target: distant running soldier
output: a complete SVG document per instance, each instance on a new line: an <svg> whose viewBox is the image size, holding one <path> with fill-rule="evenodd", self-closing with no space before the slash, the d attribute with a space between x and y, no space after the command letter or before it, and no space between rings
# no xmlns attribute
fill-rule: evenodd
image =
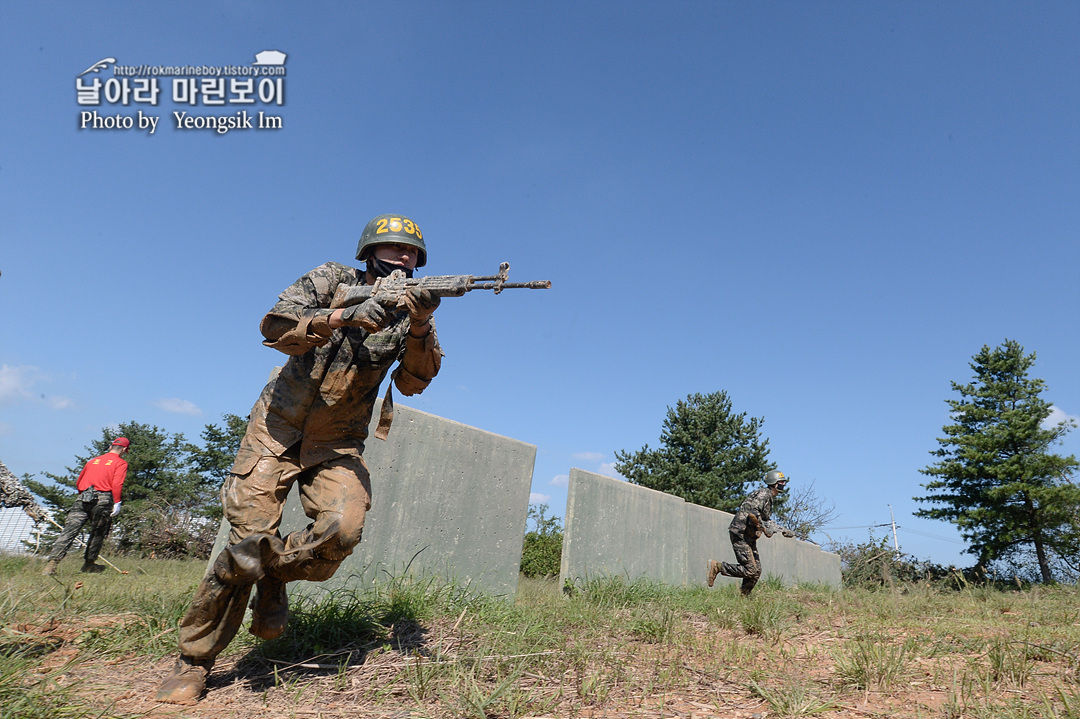
<svg viewBox="0 0 1080 719"><path fill-rule="evenodd" d="M337 289L371 284L398 271L409 277L426 263L426 246L418 225L404 215L381 215L369 221L360 238L356 258L367 263L364 270L329 261L307 273L283 291L260 325L265 345L291 356L279 373L269 381L252 410L248 427L222 491L223 512L231 527L228 543L200 584L179 628L179 657L155 695L158 702L189 703L200 698L215 660L231 641L241 625L253 587L251 634L271 640L284 632L288 617L287 581L329 579L359 542L371 500L371 481L362 455L380 385L393 368L391 383L406 396L422 393L440 369L442 354L431 318L440 301L429 289L409 288L396 308L387 308L374 299L339 309L330 308ZM286 498L295 483L310 524L282 538L278 531ZM388 388L377 436L388 426L392 401Z"/></svg>
<svg viewBox="0 0 1080 719"><path fill-rule="evenodd" d="M112 442L108 452L87 462L77 480L76 488L79 493L68 513L64 528L56 540L43 571L44 575L53 575L85 524L90 523L90 533L84 553L84 563L80 571L88 573L99 573L105 571L105 567L95 563L111 527L112 519L120 511L122 486L126 478L128 463L122 456L129 450L130 442L126 437L117 437Z"/></svg>
<svg viewBox="0 0 1080 719"><path fill-rule="evenodd" d="M713 587L717 575L738 578L742 578L741 590L742 596L749 596L761 575L762 569L756 542L761 535L772 537L778 530L784 537L795 537L791 530L778 526L771 518L773 500L780 493L786 491L787 477L777 469L767 473L764 478L765 486L754 491L741 504L729 525L729 536L738 564L709 560L707 568L707 585Z"/></svg>

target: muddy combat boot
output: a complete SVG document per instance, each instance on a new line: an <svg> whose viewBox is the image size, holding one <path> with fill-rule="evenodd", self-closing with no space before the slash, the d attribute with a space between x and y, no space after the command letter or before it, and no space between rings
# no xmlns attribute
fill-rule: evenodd
<svg viewBox="0 0 1080 719"><path fill-rule="evenodd" d="M256 594L251 605L253 616L249 631L253 635L266 640L275 639L283 633L286 627L288 619L288 597L285 583L268 575L258 581L256 585Z"/></svg>
<svg viewBox="0 0 1080 719"><path fill-rule="evenodd" d="M707 584L709 588L714 586L715 579L721 571L721 564L714 560L709 560L707 566Z"/></svg>
<svg viewBox="0 0 1080 719"><path fill-rule="evenodd" d="M213 662L199 661L181 655L177 659L171 674L165 679L155 694L155 701L178 704L188 704L193 703L199 699L206 687L206 679Z"/></svg>
<svg viewBox="0 0 1080 719"><path fill-rule="evenodd" d="M88 573L101 573L105 571L106 567L102 565L100 565L93 563L84 563L79 572Z"/></svg>
<svg viewBox="0 0 1080 719"><path fill-rule="evenodd" d="M51 576L55 575L57 571L58 563L56 560L49 560L42 570L42 574L46 576Z"/></svg>

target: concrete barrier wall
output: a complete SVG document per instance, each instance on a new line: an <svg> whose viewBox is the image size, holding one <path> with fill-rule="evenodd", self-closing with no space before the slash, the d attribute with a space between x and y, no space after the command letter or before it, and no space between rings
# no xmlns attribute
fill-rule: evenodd
<svg viewBox="0 0 1080 719"><path fill-rule="evenodd" d="M642 577L675 585L704 584L707 560L735 562L727 530L732 514L688 503L679 498L615 479L573 468L570 473L560 577L560 583L605 575L621 575L632 580ZM840 556L821 550L816 544L775 536L758 542L764 576L780 576L786 583L815 582L840 587ZM720 577L716 582L736 583L741 580Z"/></svg>
<svg viewBox="0 0 1080 719"><path fill-rule="evenodd" d="M431 575L448 578L491 595L512 597L516 593L536 447L397 404L393 424L386 442L369 437L364 456L370 470L373 499L360 544L329 581L321 583L296 582L290 585L290 591L319 591L349 583L364 587L405 573ZM294 486L286 503L280 532L283 536L308 524ZM224 521L214 548L214 557L226 544L229 526ZM372 432L380 412L378 403L373 414Z"/></svg>
<svg viewBox="0 0 1080 719"><path fill-rule="evenodd" d="M625 482L596 482L575 480L575 473L587 474L572 468L569 483L560 574L564 577L580 577L608 573L625 574L632 578L641 576L671 584L681 585L686 582L687 548L682 499Z"/></svg>

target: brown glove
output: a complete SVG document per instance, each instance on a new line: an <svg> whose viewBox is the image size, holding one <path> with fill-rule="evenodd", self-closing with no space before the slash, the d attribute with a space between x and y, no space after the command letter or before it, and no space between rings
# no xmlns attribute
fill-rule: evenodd
<svg viewBox="0 0 1080 719"><path fill-rule="evenodd" d="M411 324L417 326L425 324L440 304L440 298L429 290L416 287L412 287L403 294L402 303L408 311Z"/></svg>

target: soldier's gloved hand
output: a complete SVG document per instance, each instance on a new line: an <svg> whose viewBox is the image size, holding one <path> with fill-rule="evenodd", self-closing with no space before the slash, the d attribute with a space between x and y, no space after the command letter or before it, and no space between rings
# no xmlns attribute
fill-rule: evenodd
<svg viewBox="0 0 1080 719"><path fill-rule="evenodd" d="M795 537L795 533L792 531L788 529L784 529L783 531L782 529L782 536L789 538L791 538Z"/></svg>
<svg viewBox="0 0 1080 719"><path fill-rule="evenodd" d="M347 326L360 327L372 333L379 332L392 324L394 320L393 313L379 303L375 299L371 298L360 304L351 306L344 309L341 316L342 322Z"/></svg>
<svg viewBox="0 0 1080 719"><path fill-rule="evenodd" d="M441 299L430 290L413 287L403 294L402 301L408 311L412 325L424 325L441 303Z"/></svg>
<svg viewBox="0 0 1080 719"><path fill-rule="evenodd" d="M112 511L110 515L111 517L115 517L119 513L121 506L121 502L115 502Z"/></svg>

